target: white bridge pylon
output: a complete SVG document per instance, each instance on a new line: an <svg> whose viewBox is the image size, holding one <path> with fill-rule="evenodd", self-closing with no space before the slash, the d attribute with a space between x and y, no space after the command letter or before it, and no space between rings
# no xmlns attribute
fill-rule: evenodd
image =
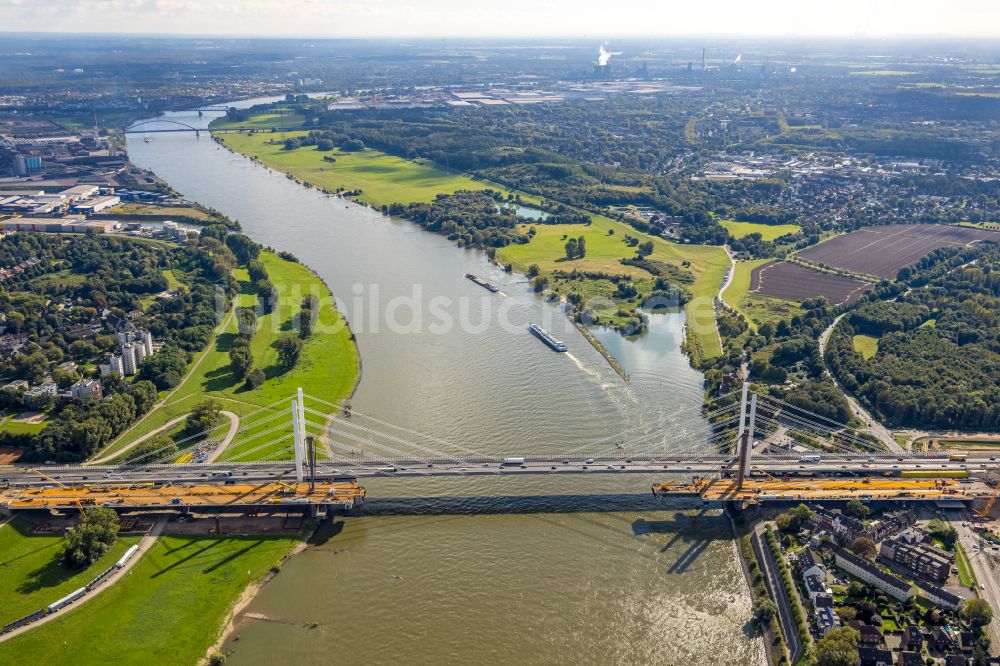
<svg viewBox="0 0 1000 666"><path fill-rule="evenodd" d="M292 400L293 445L296 479L297 483L302 483L304 479L304 462L307 456L306 447L306 436L305 413L303 393L302 388L297 388L297 397Z"/></svg>

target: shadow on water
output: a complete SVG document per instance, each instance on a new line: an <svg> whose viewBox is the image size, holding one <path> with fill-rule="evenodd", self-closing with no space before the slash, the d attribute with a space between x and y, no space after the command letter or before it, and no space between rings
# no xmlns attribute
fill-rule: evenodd
<svg viewBox="0 0 1000 666"><path fill-rule="evenodd" d="M483 515L550 513L581 513L614 512L645 510L655 511L676 510L697 510L701 506L692 502L669 502L655 499L648 494L637 494L526 495L474 496L449 496L410 498L379 498L367 500L361 514L367 516L415 515Z"/></svg>

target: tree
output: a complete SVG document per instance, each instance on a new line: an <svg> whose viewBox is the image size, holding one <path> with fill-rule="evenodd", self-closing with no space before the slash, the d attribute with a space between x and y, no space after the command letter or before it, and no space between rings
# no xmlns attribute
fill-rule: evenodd
<svg viewBox="0 0 1000 666"><path fill-rule="evenodd" d="M235 345L229 350L231 372L236 379L244 379L253 365L253 356L248 345Z"/></svg>
<svg viewBox="0 0 1000 666"><path fill-rule="evenodd" d="M565 243L565 253L567 259L573 259L577 256L578 248L577 239L571 238Z"/></svg>
<svg viewBox="0 0 1000 666"><path fill-rule="evenodd" d="M851 499L845 504L844 513L847 515L855 517L859 519L864 519L869 515L871 510L868 506L858 499Z"/></svg>
<svg viewBox="0 0 1000 666"><path fill-rule="evenodd" d="M82 514L80 522L65 534L63 549L63 560L69 566L75 568L82 568L92 563L101 557L116 540L119 527L119 520L115 510L107 508L93 508L85 510Z"/></svg>
<svg viewBox="0 0 1000 666"><path fill-rule="evenodd" d="M777 611L775 604L769 598L763 597L758 599L754 602L753 615L755 620L763 624L768 623Z"/></svg>
<svg viewBox="0 0 1000 666"><path fill-rule="evenodd" d="M259 368L255 368L247 374L246 381L247 387L252 390L263 384L265 380L265 375Z"/></svg>
<svg viewBox="0 0 1000 666"><path fill-rule="evenodd" d="M221 418L221 404L217 401L213 399L205 399L196 404L187 418L184 432L188 435L196 435L210 430L218 424Z"/></svg>
<svg viewBox="0 0 1000 666"><path fill-rule="evenodd" d="M285 336L278 339L274 345L278 352L280 363L287 368L294 367L300 356L303 345L302 341L299 337Z"/></svg>
<svg viewBox="0 0 1000 666"><path fill-rule="evenodd" d="M780 515L776 519L776 523L780 531L789 532L796 532L801 528L802 524L809 520L814 516L814 512L810 508L804 504L799 504L798 506Z"/></svg>
<svg viewBox="0 0 1000 666"><path fill-rule="evenodd" d="M958 539L958 534L956 529L948 523L938 518L934 518L928 522L926 529L931 536L941 540L948 549L953 549Z"/></svg>
<svg viewBox="0 0 1000 666"><path fill-rule="evenodd" d="M586 240L585 236L580 236L577 240L577 245L576 258L584 258L586 254Z"/></svg>
<svg viewBox="0 0 1000 666"><path fill-rule="evenodd" d="M960 610L960 616L974 626L981 627L988 625L992 620L992 608L987 600L980 598L976 598L965 601Z"/></svg>
<svg viewBox="0 0 1000 666"><path fill-rule="evenodd" d="M163 433L150 438L138 444L135 448L128 452L127 457L129 461L139 464L149 464L161 459L166 459L178 452L178 448L173 439Z"/></svg>
<svg viewBox="0 0 1000 666"><path fill-rule="evenodd" d="M869 560L874 559L877 552L875 541L867 537L862 536L855 539L851 548L858 555Z"/></svg>
<svg viewBox="0 0 1000 666"><path fill-rule="evenodd" d="M843 627L834 629L816 643L816 666L857 666L859 662L859 655L857 649L859 642L860 635L858 631L849 627Z"/></svg>
<svg viewBox="0 0 1000 666"><path fill-rule="evenodd" d="M251 307L240 307L237 312L238 326L239 333L246 336L252 337L256 331L257 322L257 318L255 309Z"/></svg>

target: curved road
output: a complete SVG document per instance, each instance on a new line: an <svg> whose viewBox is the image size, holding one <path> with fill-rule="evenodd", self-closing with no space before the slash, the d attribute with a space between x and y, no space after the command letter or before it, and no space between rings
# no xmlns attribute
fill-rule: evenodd
<svg viewBox="0 0 1000 666"><path fill-rule="evenodd" d="M906 450L897 443L889 430L875 419L868 411L864 409L856 399L850 394L844 388L829 370L825 358L825 350L828 339L832 332L847 313L842 313L833 320L829 327L823 331L818 340L820 356L824 367L824 374L831 379L847 400L854 415L865 423L867 431L884 443L889 451L900 453Z"/></svg>
<svg viewBox="0 0 1000 666"><path fill-rule="evenodd" d="M84 464L91 465L106 464L150 438L162 432L169 430L187 418L188 414L184 414L171 420L137 439L126 446L116 451L99 458L88 461ZM226 435L220 444L204 462L212 463L230 443L237 433L240 423L240 419L235 413L224 410L220 413L229 419L230 425Z"/></svg>

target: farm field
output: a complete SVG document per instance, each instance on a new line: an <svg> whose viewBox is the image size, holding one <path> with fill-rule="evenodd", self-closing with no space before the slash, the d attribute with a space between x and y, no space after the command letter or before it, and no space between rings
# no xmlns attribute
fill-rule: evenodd
<svg viewBox="0 0 1000 666"><path fill-rule="evenodd" d="M750 292L768 296L799 301L824 295L832 305L852 302L858 299L864 291L870 288L871 284L863 281L810 269L800 265L787 262L769 262L754 269L751 277Z"/></svg>
<svg viewBox="0 0 1000 666"><path fill-rule="evenodd" d="M774 225L728 220L720 220L719 222L733 237L738 239L743 238L753 233L760 233L763 241L772 241L784 235L797 233L801 231L801 226L793 224Z"/></svg>
<svg viewBox="0 0 1000 666"><path fill-rule="evenodd" d="M71 607L59 618L0 645L0 663L61 665L136 664L188 665L197 663L216 638L229 608L247 585L256 582L296 544L295 537L190 537L168 536L159 538L125 578L79 607Z"/></svg>
<svg viewBox="0 0 1000 666"><path fill-rule="evenodd" d="M950 245L966 245L983 240L1000 240L1000 234L982 229L945 225L923 224L901 224L865 228L844 235L838 236L796 253L803 259L860 274L877 276L893 279L901 268L912 263L936 249Z"/></svg>

